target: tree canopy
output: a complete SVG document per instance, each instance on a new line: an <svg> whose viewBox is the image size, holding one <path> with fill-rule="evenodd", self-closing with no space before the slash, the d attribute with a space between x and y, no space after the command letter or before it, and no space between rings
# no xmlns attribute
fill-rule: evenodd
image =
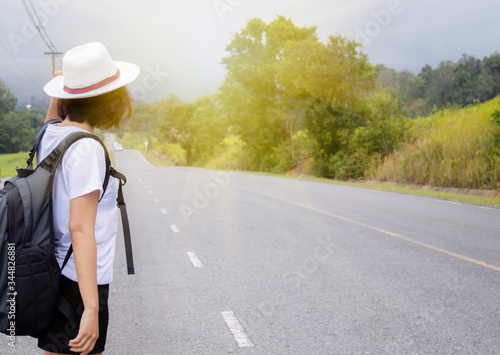
<svg viewBox="0 0 500 355"><path fill-rule="evenodd" d="M0 116L5 114L14 109L17 103L17 100L1 78L0 79Z"/></svg>
<svg viewBox="0 0 500 355"><path fill-rule="evenodd" d="M392 152L415 138L420 131L412 117L426 115L433 111L452 105L460 106L490 99L499 94L500 76L500 58L498 52L482 60L464 55L458 62L442 61L435 70L427 64L418 75L371 64L357 42L339 35L332 35L322 42L317 34L315 26L298 26L284 16L278 16L268 23L258 18L250 19L245 26L233 35L226 48L227 54L221 61L226 71L226 78L216 94L202 97L192 104L184 102L174 95L156 103L139 105L128 127L145 136L151 146L174 164L273 172L304 171L315 175L340 179L358 178L366 176L370 169L384 161Z"/></svg>
<svg viewBox="0 0 500 355"><path fill-rule="evenodd" d="M234 34L226 49L228 55L221 60L227 74L218 94L201 98L194 103L183 103L177 97L173 96L154 104L139 107L134 115L130 127L141 130L152 144L155 139L164 146L159 148L166 152L175 144L184 151L187 164L200 165L209 161L218 154L224 154L232 137L240 141L240 163L247 169L266 171L286 171L294 168L313 158L313 168L319 175L345 177L351 173L331 167L330 160L337 159L342 163L355 148L351 146L351 136L356 135L358 140L367 140L372 128L383 129L375 117L387 123L388 115L398 111L396 105L390 103L390 96L375 93L378 68L370 64L367 57L356 42L338 35L330 36L325 43L320 41L314 26L297 26L289 19L279 16L268 24L257 18L251 19L244 28ZM390 145L385 142L380 144L365 145L362 155L384 154ZM362 172L366 159L358 167L348 169ZM389 109L380 109L381 105L388 105Z"/></svg>
<svg viewBox="0 0 500 355"><path fill-rule="evenodd" d="M456 62L449 60L442 61L434 70L430 65L424 66L419 74L415 75L407 71L398 72L394 69L382 67L377 83L383 88L390 87L395 90L401 102L402 111L409 116L425 115L436 109L440 109L450 106L461 107L480 102L485 102L494 98L500 94L500 53L496 52L491 55L480 59L465 54Z"/></svg>
<svg viewBox="0 0 500 355"><path fill-rule="evenodd" d="M16 153L20 151L26 151L31 149L35 133L41 125L43 114L39 111L14 111L17 100L9 89L0 78L0 154L9 153Z"/></svg>

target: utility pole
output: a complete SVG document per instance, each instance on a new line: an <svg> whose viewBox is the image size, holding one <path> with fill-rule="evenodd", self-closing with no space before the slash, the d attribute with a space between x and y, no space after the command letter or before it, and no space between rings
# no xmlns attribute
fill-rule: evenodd
<svg viewBox="0 0 500 355"><path fill-rule="evenodd" d="M53 50L50 52L45 52L44 54L48 55L52 55L52 75L55 71L55 56L57 55L61 55L64 53L60 52L54 52Z"/></svg>

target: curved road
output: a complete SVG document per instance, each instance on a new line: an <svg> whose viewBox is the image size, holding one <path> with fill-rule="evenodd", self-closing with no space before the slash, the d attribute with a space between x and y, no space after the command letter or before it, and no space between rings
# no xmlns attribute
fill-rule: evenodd
<svg viewBox="0 0 500 355"><path fill-rule="evenodd" d="M240 173L229 173L190 168L154 168L136 150L115 151L117 169L128 176L125 194L132 230L136 275L127 276L122 239L118 239L114 281L111 288L111 318L107 354L496 354L500 353L500 210L421 197L327 184ZM17 354L30 341L19 338Z"/></svg>

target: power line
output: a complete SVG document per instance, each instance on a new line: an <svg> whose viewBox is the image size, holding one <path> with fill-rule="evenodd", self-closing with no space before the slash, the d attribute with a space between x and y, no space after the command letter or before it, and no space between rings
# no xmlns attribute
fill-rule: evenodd
<svg viewBox="0 0 500 355"><path fill-rule="evenodd" d="M25 75L39 90L43 92L42 88L36 83L24 69L16 59L10 52L3 42L1 40L0 43L9 55L14 61L20 69Z"/></svg>
<svg viewBox="0 0 500 355"><path fill-rule="evenodd" d="M44 29L40 19L32 2L30 0L31 8L32 6L31 10L29 6L26 1L27 0L21 0L35 28L36 28L40 35L42 39L49 49L50 50L52 51L53 49L51 46L50 38L45 38L46 33ZM42 28L43 30L45 32L42 32Z"/></svg>
<svg viewBox="0 0 500 355"><path fill-rule="evenodd" d="M55 57L62 53L57 51L57 49L51 40L48 34L42 24L32 0L29 0L32 10L30 8L26 1L27 0L21 0L22 3L32 23L39 33L42 39L49 49L51 53L45 53L52 55L52 67L53 73L55 69L55 65L54 61ZM42 88L37 84L25 70L18 61L11 53L5 44L1 40L0 43L7 53L12 59L16 64L22 72L36 88L43 92ZM62 58L58 57L60 60Z"/></svg>
<svg viewBox="0 0 500 355"><path fill-rule="evenodd" d="M45 38L43 34L40 29L41 23L41 22L35 10L35 13L38 19L38 23L35 19L31 9L29 7L25 0L21 0L21 1L24 6L24 7L30 18L32 23L40 35L42 39L49 48L51 51L50 45Z"/></svg>
<svg viewBox="0 0 500 355"><path fill-rule="evenodd" d="M25 1L23 0L21 0L22 4L24 5L25 9L27 12L32 22L35 26L36 28L36 21L34 19L32 14Z"/></svg>
<svg viewBox="0 0 500 355"><path fill-rule="evenodd" d="M46 44L47 44L50 50L53 51L57 52L57 51L56 47L55 47L42 24L35 7L32 1L33 0L29 0L32 8L35 15L38 21L38 28L40 33L40 29L44 33L47 40ZM48 45L47 43L48 41Z"/></svg>
<svg viewBox="0 0 500 355"><path fill-rule="evenodd" d="M33 24L37 30L45 44L46 44L50 52L44 53L52 56L52 72L56 71L55 70L55 57L57 57L61 60L59 56L63 52L59 52L53 43L44 27L41 22L41 20L32 1L33 0L29 0L29 4L31 4L31 10L26 0L21 0Z"/></svg>

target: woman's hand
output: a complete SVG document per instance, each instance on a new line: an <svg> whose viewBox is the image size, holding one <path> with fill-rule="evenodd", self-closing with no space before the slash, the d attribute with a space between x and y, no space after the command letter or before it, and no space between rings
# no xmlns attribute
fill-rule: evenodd
<svg viewBox="0 0 500 355"><path fill-rule="evenodd" d="M71 347L71 351L79 353L82 355L87 355L94 347L99 335L98 309L94 310L89 310L85 309L81 317L79 332L76 338L69 341L69 346Z"/></svg>

